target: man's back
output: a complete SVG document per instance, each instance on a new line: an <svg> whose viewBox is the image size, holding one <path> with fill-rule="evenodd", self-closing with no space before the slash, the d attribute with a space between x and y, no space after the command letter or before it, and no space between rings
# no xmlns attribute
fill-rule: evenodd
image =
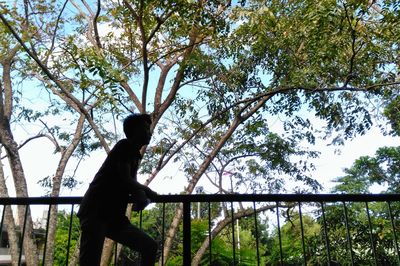
<svg viewBox="0 0 400 266"><path fill-rule="evenodd" d="M129 194L130 194L129 186L127 178L136 180L136 173L140 157L140 153L132 148L129 141L126 139L121 139L110 152L95 176L83 198L78 214L79 217L108 218L124 215L126 208ZM129 172L129 178L128 176L119 169L127 168Z"/></svg>

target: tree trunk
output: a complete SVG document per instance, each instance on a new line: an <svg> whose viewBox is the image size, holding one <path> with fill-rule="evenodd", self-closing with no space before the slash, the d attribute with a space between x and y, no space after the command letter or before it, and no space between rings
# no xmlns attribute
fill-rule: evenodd
<svg viewBox="0 0 400 266"><path fill-rule="evenodd" d="M17 145L10 135L4 132L4 130L0 130L1 137L0 138L6 149L11 170L15 187L17 197L28 197L28 193L27 186L23 169L19 156L18 151ZM17 206L18 213L19 223L22 232L25 223L25 233L23 243L25 258L27 265L30 266L30 265L34 266L38 265L38 256L37 249L34 238L33 225L31 214L29 206ZM25 212L27 213L25 222Z"/></svg>
<svg viewBox="0 0 400 266"><path fill-rule="evenodd" d="M2 117L2 121L0 125L0 141L5 147L15 187L17 197L28 197L28 191L22 164L19 157L17 145L13 139L9 126L7 118ZM33 224L32 220L29 206L17 206L18 214L18 220L22 232L22 227L25 222L25 235L23 243L25 253L25 257L27 265L37 266L38 260L37 248L34 241ZM28 208L27 212L26 221L25 220L25 209Z"/></svg>
<svg viewBox="0 0 400 266"><path fill-rule="evenodd" d="M0 87L0 142L4 147L6 151L13 179L17 197L28 197L28 191L22 164L19 157L18 146L13 137L10 127L10 121L13 105L13 95L11 79L11 68L13 60L12 60L21 46L16 45L13 49L9 51L9 54L1 59L2 71L3 69L2 78L4 88ZM17 206L19 226L26 224L25 229L25 236L23 242L26 262L28 266L36 266L38 262L37 248L34 240L33 225L29 206ZM25 219L25 211L27 207L27 211L26 222Z"/></svg>
<svg viewBox="0 0 400 266"><path fill-rule="evenodd" d="M229 225L237 219L244 217L251 216L249 215L254 215L254 211L259 212L271 209L276 208L276 207L275 203L274 205L268 205L260 208L256 210L252 209L244 209L240 211L235 214L233 219L229 216L218 222L214 229L211 232L211 240L213 240L225 227ZM193 258L191 264L191 266L198 266L203 256L207 250L209 246L210 242L209 241L209 237L207 236ZM285 206L280 206L283 207Z"/></svg>
<svg viewBox="0 0 400 266"><path fill-rule="evenodd" d="M100 266L108 266L110 262L114 249L114 247L113 249L115 243L113 240L106 238L105 242L104 242L102 254Z"/></svg>
<svg viewBox="0 0 400 266"><path fill-rule="evenodd" d="M52 266L53 265L54 257L54 245L55 235L57 224L57 218L58 206L56 205L51 205L50 208L50 216L48 222L47 220L48 226L48 230L47 234L48 234L47 238L46 249L46 256L44 259L44 265L48 266Z"/></svg>
<svg viewBox="0 0 400 266"><path fill-rule="evenodd" d="M67 266L75 266L79 264L79 260L80 244L80 238L79 238L76 245L75 249L69 261L69 265Z"/></svg>
<svg viewBox="0 0 400 266"><path fill-rule="evenodd" d="M194 176L193 176L186 189L185 194L191 194L193 191L197 183L200 179L203 174L211 163L222 147L229 138L240 123L240 120L235 120L228 131L226 133L219 141L212 151L208 157L204 160L199 169ZM183 211L183 204L180 204L176 211L176 212L165 239L164 247L163 251L164 255L164 263L160 259L159 265L166 264L167 259L172 246L173 241L181 220Z"/></svg>
<svg viewBox="0 0 400 266"><path fill-rule="evenodd" d="M16 266L17 265L19 252L18 251L19 247L18 246L18 237L16 232L16 228L14 218L12 212L11 206L4 206L5 210L4 217L4 221L3 226L5 226L7 231L9 242L9 247L11 258L11 262L12 266ZM5 180L2 162L0 160L0 197L9 197L8 191ZM0 148L0 158L1 156L1 146Z"/></svg>
<svg viewBox="0 0 400 266"><path fill-rule="evenodd" d="M213 160L228 140L239 126L240 125L262 107L265 103L271 96L266 96L258 101L253 107L251 102L246 103L237 114L236 118L234 119L225 133L219 140L216 144L213 149L209 154L204 160L199 169L194 175L185 190L186 194L191 194L193 191L196 185ZM178 226L182 217L182 203L177 210L174 217L169 230L166 236L163 253L164 255L164 262L162 262L160 258L159 265L166 264L167 259L172 246L173 238L175 237Z"/></svg>
<svg viewBox="0 0 400 266"><path fill-rule="evenodd" d="M81 136L85 119L85 115L81 114L75 132L74 136L69 146L65 149L61 151L61 158L58 164L57 169L52 181L52 188L51 197L58 197L60 193L63 174L64 174L66 166L69 160L79 143ZM51 206L48 231L48 241L46 247L46 256L44 265L49 266L53 266L54 256L54 249L55 237L57 226L57 220L58 206Z"/></svg>

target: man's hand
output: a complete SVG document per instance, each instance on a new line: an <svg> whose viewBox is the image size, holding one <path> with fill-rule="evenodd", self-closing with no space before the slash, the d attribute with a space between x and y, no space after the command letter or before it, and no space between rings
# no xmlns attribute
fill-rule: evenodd
<svg viewBox="0 0 400 266"><path fill-rule="evenodd" d="M151 201L148 196L146 190L142 189L140 189L136 191L135 192L133 195L134 202L133 206L133 210L136 211L140 211L146 208L146 207Z"/></svg>

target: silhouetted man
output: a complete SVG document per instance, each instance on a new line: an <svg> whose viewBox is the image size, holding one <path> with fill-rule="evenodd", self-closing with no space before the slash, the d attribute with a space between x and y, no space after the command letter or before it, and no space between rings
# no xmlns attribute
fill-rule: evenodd
<svg viewBox="0 0 400 266"><path fill-rule="evenodd" d="M81 228L80 266L99 266L105 236L141 253L141 265L149 266L153 266L156 258L157 246L156 242L144 232L131 224L125 213L130 195L135 200L135 210L140 210L144 209L151 199L155 198L157 194L149 188L137 182L137 173L139 162L141 158L140 149L145 145L149 144L151 137L150 129L151 123L151 117L146 114L134 114L127 117L123 123L123 128L126 138L119 141L112 149L101 167L95 176L83 198L78 212L78 216L80 220Z"/></svg>

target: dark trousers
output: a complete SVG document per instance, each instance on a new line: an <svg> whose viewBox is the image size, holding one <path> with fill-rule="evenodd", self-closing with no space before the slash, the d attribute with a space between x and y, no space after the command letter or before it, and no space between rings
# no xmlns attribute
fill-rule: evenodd
<svg viewBox="0 0 400 266"><path fill-rule="evenodd" d="M96 219L80 219L82 232L81 232L80 255L80 266L96 266L100 265L101 255L105 237L109 238L140 253L141 255L141 266L154 266L156 258L157 244L151 237L141 230L130 223L127 217L124 219L119 219L119 221L103 221Z"/></svg>

